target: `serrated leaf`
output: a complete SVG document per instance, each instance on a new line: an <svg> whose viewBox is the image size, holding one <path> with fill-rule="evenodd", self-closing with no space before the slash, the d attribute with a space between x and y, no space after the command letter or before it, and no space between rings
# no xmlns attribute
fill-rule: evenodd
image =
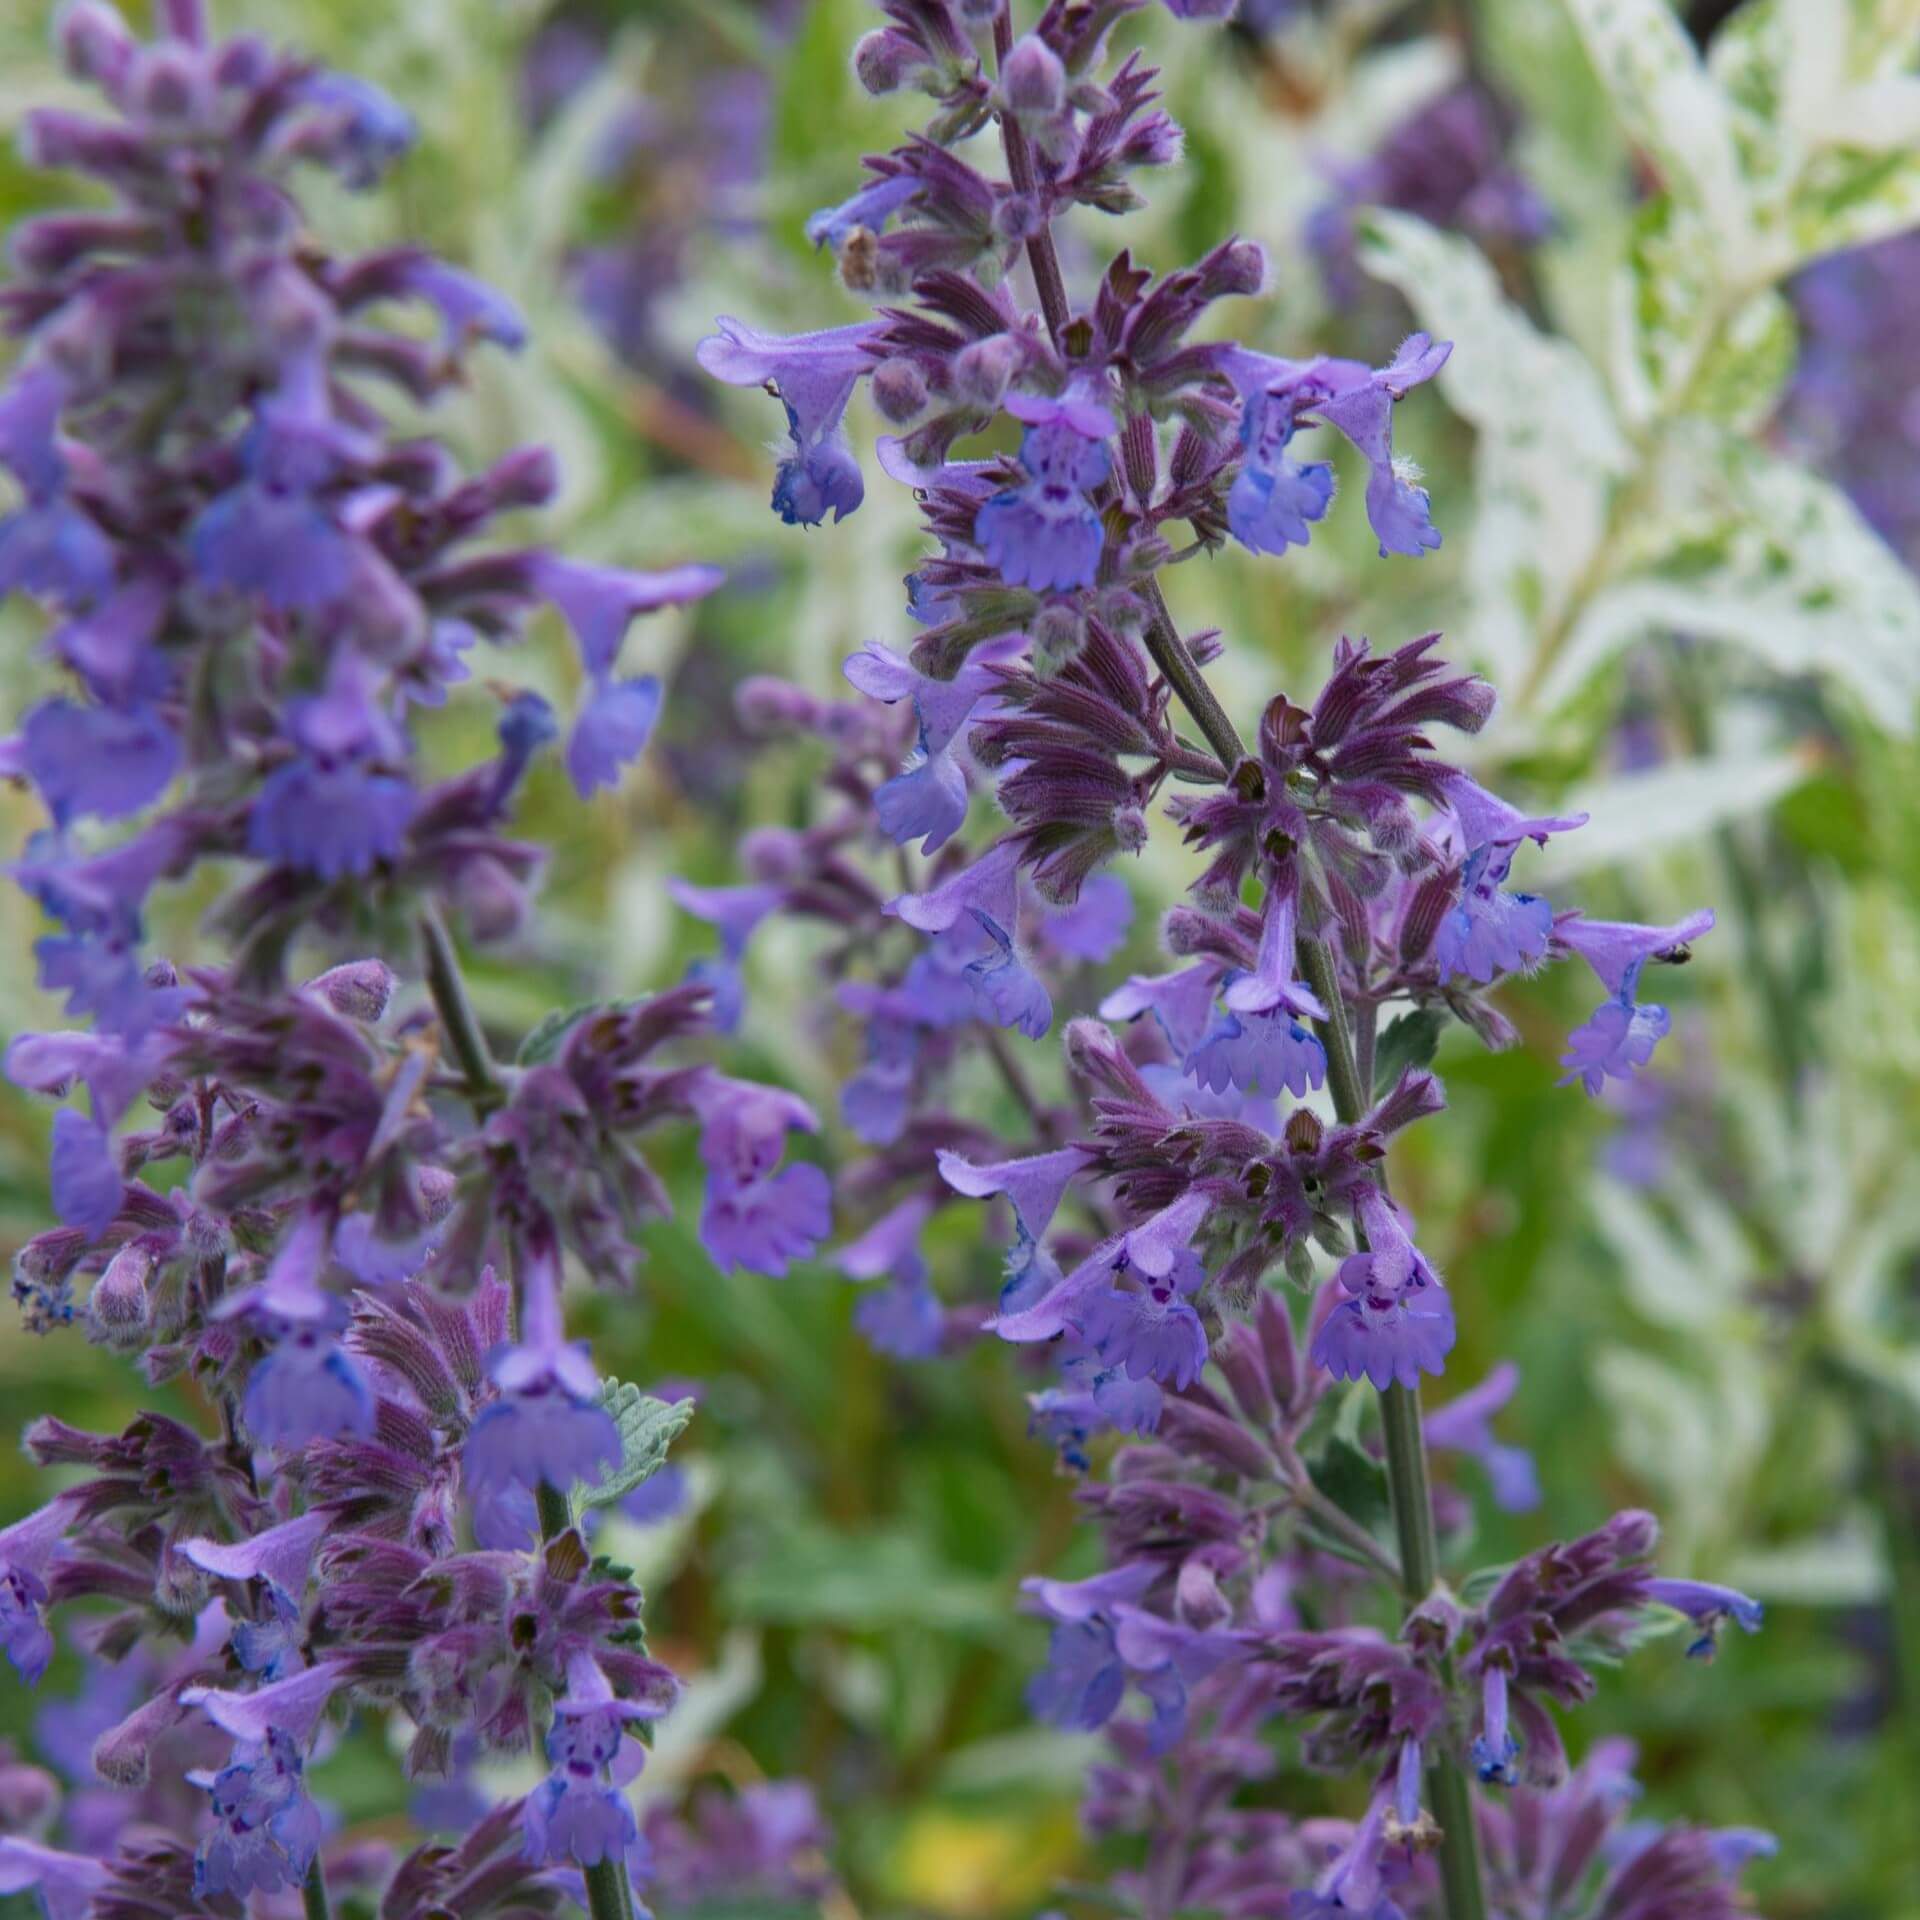
<svg viewBox="0 0 1920 1920"><path fill-rule="evenodd" d="M596 1486L575 1483L573 1497L576 1508L612 1505L646 1482L664 1464L671 1442L686 1428L694 1414L694 1401L663 1402L628 1383L611 1380L603 1381L600 1396L602 1407L613 1417L622 1442L621 1463Z"/></svg>
<svg viewBox="0 0 1920 1920"><path fill-rule="evenodd" d="M1404 1069L1425 1067L1433 1058L1446 1023L1444 1016L1432 1008L1418 1008L1401 1015L1386 1027L1375 1046L1374 1089L1376 1097L1382 1096L1396 1084Z"/></svg>

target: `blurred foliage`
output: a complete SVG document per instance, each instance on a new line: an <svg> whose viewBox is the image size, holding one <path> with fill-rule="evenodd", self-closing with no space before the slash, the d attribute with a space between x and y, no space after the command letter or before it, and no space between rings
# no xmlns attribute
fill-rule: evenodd
<svg viewBox="0 0 1920 1920"><path fill-rule="evenodd" d="M1597 814L1541 879L1579 872L1593 911L1660 919L1701 897L1721 904L1721 928L1672 988L1681 1094L1650 1184L1605 1171L1622 1119L1555 1085L1558 1037L1587 1010L1575 980L1531 982L1509 998L1522 1046L1493 1058L1450 1034L1438 1056L1453 1113L1410 1145L1399 1181L1457 1298L1462 1383L1513 1357L1524 1383L1502 1431L1538 1456L1545 1510L1482 1516L1476 1554L1494 1561L1642 1502L1666 1517L1670 1569L1747 1585L1770 1604L1765 1634L1735 1639L1712 1674L1666 1660L1623 1668L1567 1729L1576 1751L1605 1731L1636 1737L1652 1814L1774 1829L1782 1849L1755 1879L1768 1914L1858 1920L1918 1911L1920 1374L1920 1191L1910 1175L1920 1088L1920 761L1910 733L1920 661L1915 583L1830 486L1769 447L1765 426L1795 346L1777 283L1806 256L1910 223L1920 206L1914 123L1900 119L1877 159L1843 143L1850 87L1912 76L1915 20L1893 0L1751 0L1703 68L1662 0L1483 0L1468 6L1328 6L1267 39L1142 17L1189 151L1153 206L1097 234L1162 267L1237 229L1270 247L1274 290L1233 317L1264 348L1374 353L1416 321L1459 342L1441 397L1401 416L1448 544L1420 567L1377 567L1355 514L1279 565L1232 551L1173 576L1180 620L1227 634L1217 686L1244 713L1279 687L1311 688L1338 632L1394 643L1440 624L1508 690L1507 713L1477 745L1488 773ZM665 899L666 874L722 879L742 824L802 818L808 768L751 751L729 722L732 684L770 668L827 690L846 651L908 631L896 585L917 548L909 500L882 484L846 526L808 536L766 513L768 408L672 371L718 311L792 332L858 315L799 232L906 123L913 101L868 100L847 67L865 0L811 0L778 30L745 0L568 6L608 39L605 66L534 136L519 110L522 53L548 9L527 0L226 0L222 15L377 79L420 117L423 143L386 197L317 209L332 231L368 244L406 232L498 283L527 311L534 344L492 364L432 429L489 452L533 437L556 445L570 477L557 520L575 551L639 565L695 556L728 564L733 591L636 632L630 654L672 681L661 741L631 783L583 812L550 769L532 783L525 828L554 849L543 914L522 948L478 968L482 1013L509 1040L557 1006L670 979L706 941ZM577 1303L602 1367L622 1380L702 1382L701 1413L673 1451L694 1486L687 1516L612 1541L646 1585L651 1639L694 1682L640 1787L660 1794L695 1776L803 1775L820 1789L853 1910L872 1915L1026 1915L1099 1870L1074 1816L1087 1743L1033 1725L1021 1699L1042 1635L1013 1609L1021 1576L1089 1570L1070 1485L1026 1432L1019 1355L983 1347L953 1362L897 1364L850 1327L851 1289L823 1266L777 1281L717 1273L686 1228L654 1228L642 1294ZM748 231L696 230L681 278L652 294L660 355L643 371L611 354L572 298L574 252L635 217L594 156L635 93L666 102L715 62L765 70L767 146ZM1329 177L1473 60L1527 111L1519 154L1556 213L1553 235L1517 268L1398 215L1369 217L1361 257L1377 277L1357 309L1331 310L1300 234ZM805 937L776 927L756 946L742 1070L789 1080L830 1108L834 1041L808 1005ZM124 1422L134 1383L76 1336L36 1341L0 1324L0 1404L11 1427L46 1407L85 1427ZM44 1220L44 1113L0 1095L0 1248ZM68 90L45 56L47 6L0 9L0 121ZM404 1802L397 1758L354 1746L319 1775L346 1822L390 1823ZM1150 964L1154 915L1188 875L1164 836L1129 876L1144 911L1115 975ZM0 1005L7 1034L44 1021L21 909L9 906ZM15 713L45 673L25 614L0 610L0 698ZM936 1259L977 1293L995 1261L962 1214L937 1222ZM564 687L560 647L479 668ZM1658 764L1622 771L1622 721L1657 727ZM0 224L45 192L0 156ZM1815 100L1799 67L1823 28L1843 44ZM0 1454L0 1512L30 1503L30 1469ZM194 953L196 902L155 930L163 950ZM34 809L0 793L0 841L19 845ZM0 1730L26 1741L31 1704L9 1683Z"/></svg>

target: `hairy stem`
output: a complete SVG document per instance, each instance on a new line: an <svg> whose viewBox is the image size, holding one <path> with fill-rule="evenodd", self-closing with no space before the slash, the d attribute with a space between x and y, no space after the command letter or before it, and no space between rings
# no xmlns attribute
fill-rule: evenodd
<svg viewBox="0 0 1920 1920"><path fill-rule="evenodd" d="M1216 698L1176 627L1157 579L1149 576L1142 590L1149 606L1149 619L1144 638L1148 654L1190 713L1229 773L1246 755L1245 747L1229 716Z"/></svg>
<svg viewBox="0 0 1920 1920"><path fill-rule="evenodd" d="M1043 219L1027 242L1027 255L1046 324L1056 350L1063 350L1064 333L1070 317L1064 283L1049 219ZM1032 198L1036 182L1032 155L1025 131L1010 113L1001 113L1000 125L1010 184L1022 198ZM994 21L995 63L1002 68L1013 44L1010 8L1003 6Z"/></svg>
<svg viewBox="0 0 1920 1920"><path fill-rule="evenodd" d="M443 1033L462 1074L468 1096L475 1109L483 1115L501 1102L504 1096L450 936L435 907L430 902L422 908L419 919L428 984Z"/></svg>
<svg viewBox="0 0 1920 1920"><path fill-rule="evenodd" d="M302 1897L305 1920L330 1920L330 1907L323 1869L317 1854L310 1865L302 1884Z"/></svg>

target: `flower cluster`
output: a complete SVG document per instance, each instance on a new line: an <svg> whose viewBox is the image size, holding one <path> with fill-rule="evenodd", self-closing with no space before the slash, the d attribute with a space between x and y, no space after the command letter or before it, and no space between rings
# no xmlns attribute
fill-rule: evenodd
<svg viewBox="0 0 1920 1920"><path fill-rule="evenodd" d="M454 933L499 942L523 924L541 850L509 833L524 776L562 729L538 695L497 685L497 750L446 778L425 775L418 729L468 676L470 648L517 639L543 604L572 630L585 688L562 754L582 795L615 781L648 739L661 691L618 663L633 618L713 591L714 568L638 574L485 539L498 517L551 495L552 459L528 448L470 475L439 440L392 431L382 395L426 407L458 383L475 348L519 344L520 321L491 289L413 247L339 259L305 225L295 188L309 169L370 189L410 142L408 117L375 90L247 38L215 39L196 0L169 0L148 43L95 0L62 15L61 52L110 112L36 111L26 129L33 164L90 177L96 200L22 225L0 311L21 348L0 400L0 454L20 497L0 522L0 588L39 602L65 689L30 709L0 754L48 815L10 872L50 921L37 964L77 1025L12 1041L8 1077L56 1100L49 1179L59 1223L20 1249L13 1288L32 1328L70 1327L134 1360L146 1382L187 1381L221 1417L213 1435L156 1411L110 1436L39 1418L27 1450L68 1484L0 1537L0 1647L28 1684L46 1674L64 1609L93 1676L55 1745L82 1789L62 1816L72 1850L9 1839L0 1888L36 1887L60 1914L233 1913L252 1895L366 1886L392 1917L552 1912L580 1879L596 1914L626 1912L646 1849L623 1789L677 1683L646 1651L634 1584L587 1544L596 1508L634 1495L685 1415L599 1376L562 1317L567 1274L630 1288L639 1226L670 1207L642 1137L669 1125L693 1132L707 1177L702 1236L716 1259L777 1272L830 1231L825 1176L783 1155L812 1114L788 1093L727 1077L710 1060L715 992L703 983L552 1017L499 1062L462 985ZM411 1775L446 1779L482 1753L545 1753L547 1779L522 1801L478 1805L460 1842L392 1858L334 1843L306 1775L357 1714L406 1717ZM178 967L145 949L149 896L204 869L220 872L216 958Z"/></svg>
<svg viewBox="0 0 1920 1920"><path fill-rule="evenodd" d="M1252 1915L1479 1911L1474 1829L1509 1817L1473 1808L1472 1780L1513 1794L1512 1829L1531 1833L1570 1784L1549 1704L1584 1700L1591 1667L1672 1608L1695 1620L1703 1654L1722 1620L1759 1624L1745 1596L1652 1574L1653 1522L1638 1513L1459 1590L1439 1577L1461 1496L1428 1499L1426 1448L1476 1454L1509 1505L1536 1498L1530 1461L1490 1431L1515 1379L1505 1367L1421 1426L1417 1389L1455 1346L1453 1299L1387 1176L1395 1137L1446 1106L1428 1062L1449 1020L1498 1048L1516 1037L1496 998L1502 982L1568 956L1589 964L1606 998L1568 1040L1562 1066L1592 1093L1637 1074L1670 1024L1649 970L1685 960L1712 913L1656 927L1593 920L1515 883L1528 851L1585 822L1510 804L1443 755L1435 733L1479 734L1495 711L1493 688L1444 662L1436 634L1384 651L1342 639L1317 694L1268 701L1247 744L1204 677L1221 637L1180 632L1163 581L1230 542L1269 556L1309 542L1336 502L1335 456L1353 461L1379 555L1417 559L1440 544L1425 491L1392 449L1394 409L1444 364L1448 346L1416 333L1382 366L1329 354L1289 360L1220 337L1215 307L1263 287L1260 250L1228 239L1189 267L1155 275L1123 252L1069 291L1054 224L1138 203L1132 176L1175 160L1180 142L1141 59L1110 45L1128 7L1048 6L1024 36L1002 6L892 0L854 61L868 89L931 95L932 119L818 221L849 289L883 301L871 319L787 339L723 318L699 358L720 381L771 390L788 421L772 502L783 519L810 525L857 510L866 482L845 419L863 385L888 426L876 464L920 503L929 548L908 579L908 612L922 629L907 659L871 643L845 669L879 714L752 682L742 710L832 742L834 811L813 828L748 843L756 887L691 905L719 923L730 985L750 926L783 909L854 930L825 959L841 1006L868 1023L867 1063L846 1083L843 1117L883 1152L843 1177L842 1197L878 1216L839 1256L849 1274L906 1288L899 1351L930 1352L962 1313L929 1298L920 1229L954 1195L997 1202L1011 1219L1004 1285L985 1327L1057 1369L1030 1398L1035 1426L1082 1473L1102 1432L1129 1437L1083 1497L1105 1534L1107 1569L1081 1582L1028 1581L1052 1640L1031 1704L1063 1729L1109 1729L1121 1760L1093 1779L1091 1823L1145 1835L1145 1866L1114 1891L1148 1920L1199 1908ZM1142 849L1160 819L1179 829L1200 870L1160 928L1169 970L1132 975L1063 1027L1073 1106L1038 1097L1004 1031L1039 1041L1056 1023L1043 952L1060 914L1124 928L1114 868ZM1238 1796L1276 1765L1263 1727L1277 1716L1305 1722L1311 1764L1368 1771L1371 1810L1355 1829L1300 1822ZM919 1104L953 1028L996 1060L1030 1133L1009 1144ZM1730 1912L1739 1851L1672 1836L1642 1854L1647 1875L1693 1874ZM1623 1868L1585 1911L1680 1913ZM1005 177L983 172L970 136L997 122ZM903 969L882 944L888 919L924 938ZM1311 1295L1297 1322L1276 1275Z"/></svg>

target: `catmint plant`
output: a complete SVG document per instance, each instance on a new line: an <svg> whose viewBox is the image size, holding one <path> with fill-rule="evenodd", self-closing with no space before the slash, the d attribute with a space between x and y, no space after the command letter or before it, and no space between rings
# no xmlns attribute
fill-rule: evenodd
<svg viewBox="0 0 1920 1920"><path fill-rule="evenodd" d="M1705 910L1663 926L1599 922L1528 889L1531 851L1585 818L1520 808L1479 785L1439 742L1486 727L1495 689L1445 661L1436 633L1383 649L1342 638L1316 692L1274 696L1241 728L1205 678L1222 636L1183 633L1169 600L1173 573L1227 544L1278 558L1338 510L1364 513L1383 563L1403 566L1441 544L1423 488L1393 452L1394 410L1445 363L1448 345L1416 333L1382 367L1328 354L1286 360L1220 337L1215 308L1260 294L1266 261L1229 237L1191 265L1156 274L1123 252L1070 286L1056 228L1141 204L1138 182L1180 155L1144 59L1113 46L1129 5L1051 4L1024 30L1003 5L891 0L853 59L868 90L927 94L931 117L811 225L873 318L790 338L726 317L699 356L719 380L770 390L786 420L772 506L804 526L857 511L869 476L844 423L862 385L889 426L872 461L920 503L930 546L907 582L919 636L908 658L870 642L845 667L877 715L761 681L740 690L743 717L829 743L833 805L813 827L749 838L750 887L682 900L721 931L709 973L734 994L753 927L783 909L843 930L825 959L837 1002L865 1031L841 1117L878 1151L842 1175L842 1197L872 1221L838 1256L851 1277L883 1283L862 1314L896 1351L924 1353L978 1325L1053 1369L1029 1401L1101 1530L1108 1566L1090 1579L1025 1583L1051 1638L1030 1702L1041 1719L1113 1742L1089 1784L1089 1824L1139 1837L1111 1901L1150 1920L1182 1913L1705 1916L1741 1911L1735 1876L1763 1839L1682 1829L1602 1843L1629 1786L1617 1749L1570 1770L1556 1716L1653 1625L1684 1619L1695 1656L1761 1616L1744 1594L1655 1573L1656 1522L1638 1511L1503 1568L1458 1568L1461 1495L1433 1485L1434 1454L1477 1456L1508 1505L1535 1498L1531 1462L1492 1433L1512 1369L1458 1391L1422 1431L1421 1381L1448 1375L1455 1306L1391 1173L1393 1142L1446 1109L1428 1061L1447 1022L1508 1045L1500 982L1566 958L1586 963L1602 997L1564 1049L1565 1084L1632 1081L1670 1025L1654 984L1714 923ZM1169 968L1118 983L1062 1036L1077 1106L1049 1106L1019 1056L1056 1027L1060 926L1124 925L1111 870L1171 824L1199 870L1160 928ZM988 1311L940 1303L920 1241L928 1218L962 1198L1002 1203L1012 1228L1003 1286ZM1283 1723L1313 1768L1362 1774L1366 1811L1356 1823L1294 1818L1267 1788ZM957 1050L992 1058L1031 1126L1026 1140L987 1139L936 1091ZM1385 1539L1336 1465L1384 1486L1394 1523ZM1344 441L1362 499L1337 506L1334 455ZM1091 1443L1111 1432L1124 1442L1093 1478Z"/></svg>
<svg viewBox="0 0 1920 1920"><path fill-rule="evenodd" d="M519 345L520 319L489 287L410 245L342 258L304 223L303 174L371 190L410 144L408 116L375 89L244 36L216 39L197 0L167 0L147 42L98 0L79 0L57 29L68 68L104 97L102 114L48 107L27 117L28 162L90 183L86 204L20 224L0 310L18 349L0 399L0 456L18 496L0 522L0 588L38 603L63 689L29 709L0 754L47 816L9 871L45 918L37 975L74 1024L11 1041L7 1075L52 1101L52 1226L19 1251L13 1289L32 1329L100 1343L209 1413L204 1423L153 1410L104 1435L43 1413L24 1438L59 1490L0 1536L0 1649L29 1686L66 1645L88 1674L60 1748L92 1780L66 1845L0 1840L0 1891L33 1888L58 1916L235 1915L260 1895L324 1916L336 1892L363 1891L392 1919L548 1913L582 1897L599 1920L635 1912L629 1867L648 1858L625 1788L678 1684L646 1648L636 1587L590 1544L595 1512L636 1492L690 1412L601 1377L563 1315L569 1276L624 1290L637 1278L636 1226L669 1206L645 1136L691 1129L706 1173L704 1237L716 1258L775 1271L827 1235L825 1175L782 1156L813 1115L794 1096L718 1072L710 985L555 1014L502 1060L464 989L456 941L503 942L524 925L542 850L511 831L527 770L553 747L582 795L616 782L649 737L661 689L619 662L630 622L713 591L712 567L639 574L505 541L502 517L552 496L553 460L526 448L475 474L395 408L431 409L482 347ZM488 1754L538 1757L541 1784L501 1806L466 1792L453 1839L392 1858L333 1840L307 1771L357 1717L406 1729L408 1774L457 1789ZM572 631L584 691L565 729L540 696L471 674L472 648L515 641L544 605ZM219 881L206 957L178 967L148 948L143 919L157 890ZM491 699L498 742L477 764L429 775L417 737L432 708ZM814 1844L804 1809L739 1810L769 1875ZM698 1832L676 1842L685 1879L703 1858Z"/></svg>

